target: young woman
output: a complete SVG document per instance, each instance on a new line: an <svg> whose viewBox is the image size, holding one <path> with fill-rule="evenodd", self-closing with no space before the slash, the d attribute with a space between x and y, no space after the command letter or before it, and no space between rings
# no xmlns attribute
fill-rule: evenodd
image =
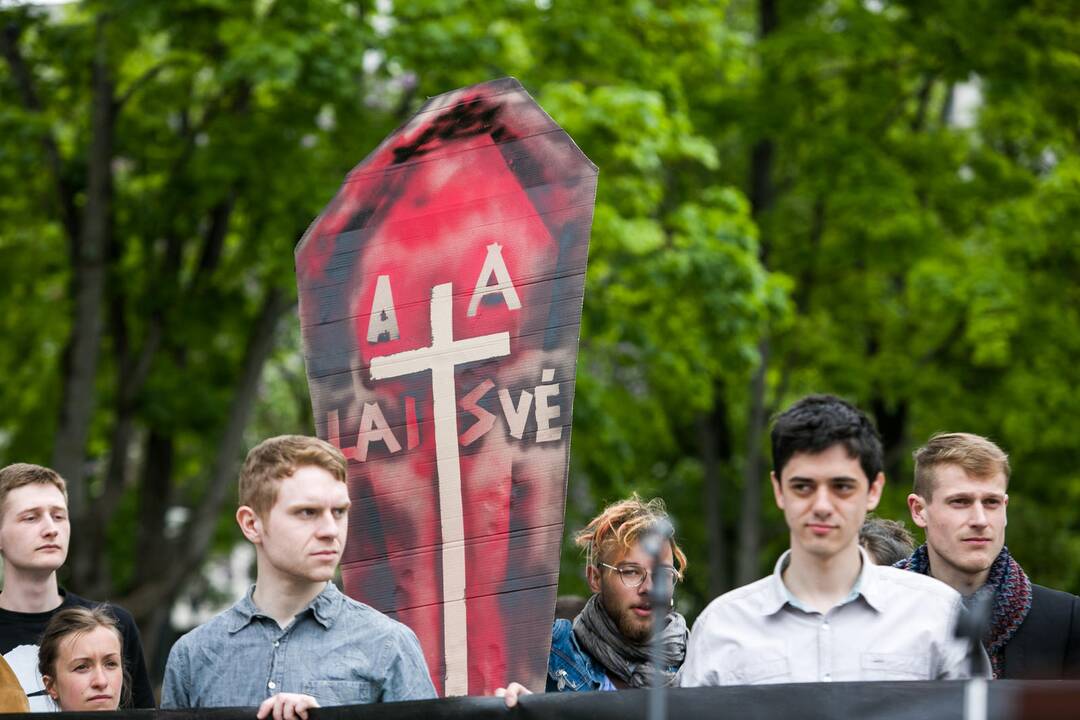
<svg viewBox="0 0 1080 720"><path fill-rule="evenodd" d="M39 671L46 691L62 711L116 710L130 692L123 664L121 635L115 618L103 607L92 608L75 607L65 609L55 614L46 627L39 646Z"/></svg>

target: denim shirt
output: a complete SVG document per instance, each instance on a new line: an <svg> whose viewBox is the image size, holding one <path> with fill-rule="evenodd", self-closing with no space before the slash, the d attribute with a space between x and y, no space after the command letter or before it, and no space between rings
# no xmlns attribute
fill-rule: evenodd
<svg viewBox="0 0 1080 720"><path fill-rule="evenodd" d="M254 585L234 606L180 638L172 648L166 667L161 708L254 707L278 692L313 695L321 706L343 705L434 698L435 693L418 640L411 629L344 595L330 582L324 590L283 629L253 604Z"/></svg>
<svg viewBox="0 0 1080 720"><path fill-rule="evenodd" d="M573 633L571 621L564 619L554 621L546 687L546 692L603 691L613 691L617 689L608 677L603 666L582 647Z"/></svg>

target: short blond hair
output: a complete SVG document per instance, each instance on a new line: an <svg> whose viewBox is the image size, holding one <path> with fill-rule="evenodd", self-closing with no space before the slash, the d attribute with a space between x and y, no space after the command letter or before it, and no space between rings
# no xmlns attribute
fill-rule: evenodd
<svg viewBox="0 0 1080 720"><path fill-rule="evenodd" d="M301 467L312 466L326 470L337 480L344 483L347 478L347 464L343 453L332 444L315 437L296 435L283 435L264 440L248 452L239 476L239 504L250 507L262 517L272 508L277 499L280 482L293 474Z"/></svg>
<svg viewBox="0 0 1080 720"><path fill-rule="evenodd" d="M597 565L633 548L639 538L668 517L664 503L659 497L644 502L635 492L630 498L610 504L582 530L575 537L575 543L585 551L587 565ZM669 540L671 547L676 571L683 574L687 565L686 557L673 536Z"/></svg>
<svg viewBox="0 0 1080 720"><path fill-rule="evenodd" d="M929 501L932 495L935 479L934 468L943 465L956 465L972 477L986 479L1002 472L1007 484L1011 473L1008 455L995 443L984 437L968 433L937 433L929 441L913 453L915 467L913 492Z"/></svg>
<svg viewBox="0 0 1080 720"><path fill-rule="evenodd" d="M0 469L0 518L1 520L7 497L11 492L21 487L33 484L52 484L62 493L66 506L68 499L65 480L55 471L43 466L27 463L15 463Z"/></svg>

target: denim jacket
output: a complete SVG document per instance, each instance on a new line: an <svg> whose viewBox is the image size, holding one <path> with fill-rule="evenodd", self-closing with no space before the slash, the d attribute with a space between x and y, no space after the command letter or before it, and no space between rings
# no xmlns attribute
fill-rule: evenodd
<svg viewBox="0 0 1080 720"><path fill-rule="evenodd" d="M564 619L558 619L553 626L546 687L546 692L603 691L612 691L617 689L608 677L603 666L582 647L573 633L571 621Z"/></svg>

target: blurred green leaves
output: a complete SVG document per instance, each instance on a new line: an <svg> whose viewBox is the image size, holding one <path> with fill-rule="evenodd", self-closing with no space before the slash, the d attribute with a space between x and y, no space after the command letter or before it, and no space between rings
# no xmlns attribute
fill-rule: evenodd
<svg viewBox="0 0 1080 720"><path fill-rule="evenodd" d="M582 324L567 527L577 530L600 505L635 490L668 498L692 565L682 602L690 612L705 602L709 553L732 556L749 427L750 383L767 337L766 409L774 412L807 391L839 392L874 412L884 432L892 471L882 514L904 518L910 451L935 430L967 430L993 436L1014 456L1011 549L1037 581L1080 590L1080 514L1071 500L1080 486L1080 419L1074 390L1080 383L1080 134L1080 21L1061 3L778 0L778 28L758 40L758 3L750 0L615 3L447 0L96 2L57 9L5 8L0 20L15 27L42 106L28 109L10 64L0 64L0 290L2 302L0 457L42 461L49 456L59 394L58 374L69 326L69 250L41 138L51 133L63 159L63 178L84 201L93 19L106 14L119 99L109 282L117 302L97 384L100 400L86 462L97 483L112 452L128 452L129 472L112 535L135 528L150 435L171 437L170 502L191 505L201 494L258 305L270 287L292 290L292 246L350 169L430 95L504 75L516 75L601 169ZM294 319L268 365L247 438L311 429ZM144 387L133 400L137 442L122 451L109 446L122 385L117 349L145 347L156 317L167 330ZM703 417L720 441L722 547L707 547L703 517ZM775 203L755 215L748 200L752 148L772 142ZM120 591L136 589L136 549L114 545L112 566ZM766 497L763 573L787 533ZM567 550L562 588L583 591L577 554Z"/></svg>

